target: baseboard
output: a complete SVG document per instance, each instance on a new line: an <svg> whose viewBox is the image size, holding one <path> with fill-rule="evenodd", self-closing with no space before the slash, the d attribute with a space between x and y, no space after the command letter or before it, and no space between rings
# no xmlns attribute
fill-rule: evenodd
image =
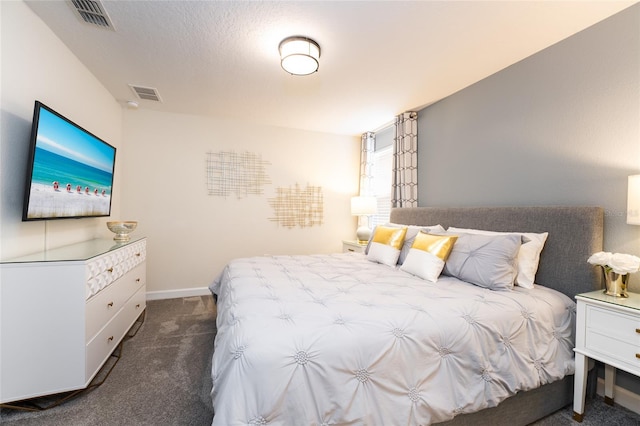
<svg viewBox="0 0 640 426"><path fill-rule="evenodd" d="M193 288L174 290L156 291L146 292L146 300L155 300L168 299L188 297L196 296L211 295L209 288L205 287L199 288Z"/></svg>
<svg viewBox="0 0 640 426"><path fill-rule="evenodd" d="M615 403L632 411L640 415L640 395L630 391L626 389L616 385L614 389L614 399ZM599 377L597 381L597 394L604 397L604 379Z"/></svg>

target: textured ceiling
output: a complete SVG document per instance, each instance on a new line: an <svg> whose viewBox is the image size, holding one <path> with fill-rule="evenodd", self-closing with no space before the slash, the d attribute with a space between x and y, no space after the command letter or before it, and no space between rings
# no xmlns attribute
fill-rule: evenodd
<svg viewBox="0 0 640 426"><path fill-rule="evenodd" d="M249 121L255 123L351 135L378 128L400 112L430 104L545 48L631 5L637 1L548 1L299 1L295 2L215 1L103 1L104 7L114 23L115 31L106 30L81 22L67 1L26 1L33 10L121 103L136 98L128 84L156 87L164 102L138 101L141 108ZM322 48L319 72L305 77L287 75L279 66L278 43L291 35L304 35L315 39Z"/></svg>

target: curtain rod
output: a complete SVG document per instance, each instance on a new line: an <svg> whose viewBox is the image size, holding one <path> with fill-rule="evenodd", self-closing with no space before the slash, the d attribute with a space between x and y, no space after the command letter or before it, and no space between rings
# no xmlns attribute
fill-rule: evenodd
<svg viewBox="0 0 640 426"><path fill-rule="evenodd" d="M395 125L398 116L395 116L393 119L383 124L370 132L375 133L376 133L384 129L393 125ZM407 113L411 113L413 119L417 117L417 111L411 110L409 110L404 113ZM405 114L403 113L399 115Z"/></svg>
<svg viewBox="0 0 640 426"><path fill-rule="evenodd" d="M396 118L394 117L395 118L385 123L370 132L376 133L382 130L395 124Z"/></svg>

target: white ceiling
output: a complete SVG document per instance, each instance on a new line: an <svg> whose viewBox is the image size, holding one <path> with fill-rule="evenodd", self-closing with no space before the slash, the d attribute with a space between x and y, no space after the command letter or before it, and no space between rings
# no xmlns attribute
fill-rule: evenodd
<svg viewBox="0 0 640 426"><path fill-rule="evenodd" d="M250 121L256 123L351 135L375 129L391 120L398 113L430 104L490 75L632 5L638 1L289 1L103 1L104 7L114 24L115 32L81 22L66 1L30 1L26 3L54 32L120 102L136 98L128 84L156 87L163 102L139 101L140 108ZM321 46L320 70L311 76L290 76L279 65L278 43L291 35L303 35L315 39Z"/></svg>

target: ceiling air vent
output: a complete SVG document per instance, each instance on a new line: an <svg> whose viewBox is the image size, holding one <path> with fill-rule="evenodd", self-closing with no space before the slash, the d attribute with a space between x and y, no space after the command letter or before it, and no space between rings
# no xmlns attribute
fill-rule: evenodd
<svg viewBox="0 0 640 426"><path fill-rule="evenodd" d="M130 84L129 85L138 98L144 100L148 100L152 101L163 102L162 101L158 92L157 89L149 87L139 86Z"/></svg>
<svg viewBox="0 0 640 426"><path fill-rule="evenodd" d="M73 8L76 13L84 22L103 28L113 30L115 31L113 24L104 7L100 1L90 0L70 0L69 3Z"/></svg>

